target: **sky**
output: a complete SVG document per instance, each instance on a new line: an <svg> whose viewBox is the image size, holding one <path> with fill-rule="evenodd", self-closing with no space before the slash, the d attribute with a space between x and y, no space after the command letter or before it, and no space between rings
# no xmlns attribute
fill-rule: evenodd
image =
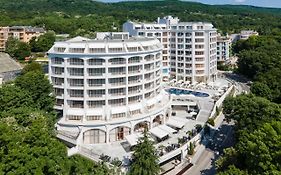
<svg viewBox="0 0 281 175"><path fill-rule="evenodd" d="M199 2L207 4L232 4L239 5L237 4L247 5L251 5L264 7L268 7L281 8L281 0L184 0L187 1L192 1ZM109 2L114 2L123 1L121 0L102 0L100 1Z"/></svg>

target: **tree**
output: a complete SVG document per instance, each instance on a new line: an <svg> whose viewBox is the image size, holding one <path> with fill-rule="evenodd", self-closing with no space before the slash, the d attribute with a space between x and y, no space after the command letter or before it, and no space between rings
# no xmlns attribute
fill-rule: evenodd
<svg viewBox="0 0 281 175"><path fill-rule="evenodd" d="M155 148L154 147L152 141L149 140L148 135L146 129L144 133L143 132L143 137L139 139L139 143L136 146L134 150L132 163L130 168L129 173L131 175L156 175L159 173L160 169L159 165L158 164L158 157L156 154Z"/></svg>
<svg viewBox="0 0 281 175"><path fill-rule="evenodd" d="M191 155L193 155L195 150L195 144L191 142L190 142L188 150L188 154Z"/></svg>
<svg viewBox="0 0 281 175"><path fill-rule="evenodd" d="M3 112L8 111L14 108L26 107L28 106L32 107L34 106L34 102L29 92L24 90L16 86L12 85L5 85L0 88L0 113Z"/></svg>
<svg viewBox="0 0 281 175"><path fill-rule="evenodd" d="M223 111L225 115L226 118L235 120L237 125L238 130L239 129L247 129L251 132L252 131L265 122L276 120L280 119L281 114L281 110L279 105L271 102L263 98L249 95L240 95L242 96L234 97L227 97L224 102L223 105Z"/></svg>
<svg viewBox="0 0 281 175"><path fill-rule="evenodd" d="M43 72L37 71L32 71L24 74L15 79L15 85L22 89L26 91L28 91L34 102L37 108L42 110L49 111L53 111L54 101L54 97L50 94L52 94L52 87L49 81Z"/></svg>
<svg viewBox="0 0 281 175"><path fill-rule="evenodd" d="M33 63L32 61L29 65L28 63L24 68L23 67L22 74L25 74L32 71L36 71L43 72L43 70L41 64L38 63L33 61Z"/></svg>
<svg viewBox="0 0 281 175"><path fill-rule="evenodd" d="M270 100L272 99L271 92L270 88L265 84L260 82L254 82L251 86L251 92L256 95L262 97L264 97Z"/></svg>
<svg viewBox="0 0 281 175"><path fill-rule="evenodd" d="M19 60L23 60L31 55L31 51L29 45L26 43L18 40L12 37L9 37L6 43L6 52L11 56Z"/></svg>
<svg viewBox="0 0 281 175"><path fill-rule="evenodd" d="M32 38L29 43L31 47L31 51L36 52L45 52L49 50L53 45L55 41L55 33L53 32L48 32L44 34L39 36L38 38Z"/></svg>
<svg viewBox="0 0 281 175"><path fill-rule="evenodd" d="M227 170L223 172L218 173L218 175L248 175L248 172L246 171L241 170L232 165L230 166L229 166Z"/></svg>

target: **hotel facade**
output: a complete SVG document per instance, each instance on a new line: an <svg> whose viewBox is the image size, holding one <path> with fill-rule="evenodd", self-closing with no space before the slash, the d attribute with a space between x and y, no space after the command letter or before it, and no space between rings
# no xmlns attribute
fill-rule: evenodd
<svg viewBox="0 0 281 175"><path fill-rule="evenodd" d="M145 38L130 38L124 33L120 40L113 36L97 35L104 37L91 40L85 38L79 37L63 42L56 42L52 48L48 51L49 63L49 76L50 80L53 85L56 98L56 103L55 108L62 111L62 118L58 121L56 126L58 132L73 139L72 143L76 145L83 144L90 144L109 143L125 139L125 136L143 131L145 127L152 128L160 124L164 124L171 114L171 96L163 90L161 86L162 72L162 45L157 39Z"/></svg>
<svg viewBox="0 0 281 175"><path fill-rule="evenodd" d="M178 81L179 80L195 82L204 82L215 81L217 74L217 31L211 23L193 22L180 22L178 18L174 18L170 16L162 18L163 19L158 18L156 23L137 23L129 21L123 24L123 31L128 32L132 36L141 36L151 38L157 38L163 45L163 80L166 81L170 78L174 78Z"/></svg>

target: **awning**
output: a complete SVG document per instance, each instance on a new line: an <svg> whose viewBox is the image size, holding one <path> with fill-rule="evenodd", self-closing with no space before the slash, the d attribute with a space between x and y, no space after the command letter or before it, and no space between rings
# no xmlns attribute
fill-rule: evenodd
<svg viewBox="0 0 281 175"><path fill-rule="evenodd" d="M174 116L174 117L171 118L175 120L176 120L185 124L189 121L188 120L184 118Z"/></svg>
<svg viewBox="0 0 281 175"><path fill-rule="evenodd" d="M79 115L77 116L84 115L85 114L83 109L70 109L66 110L66 115Z"/></svg>
<svg viewBox="0 0 281 175"><path fill-rule="evenodd" d="M90 109L86 110L86 115L88 116L99 115L103 115L104 113L104 112L103 108L99 108L95 109Z"/></svg>
<svg viewBox="0 0 281 175"><path fill-rule="evenodd" d="M182 128L184 125L185 124L177 120L172 119L171 117L167 123L167 125L178 128Z"/></svg>
<svg viewBox="0 0 281 175"><path fill-rule="evenodd" d="M165 131L169 133L170 134L177 132L177 131L170 127L166 125L159 125L158 128L160 128L160 129Z"/></svg>
<svg viewBox="0 0 281 175"><path fill-rule="evenodd" d="M160 139L161 139L167 136L169 133L157 127L155 127L151 129L150 128L149 132Z"/></svg>
<svg viewBox="0 0 281 175"><path fill-rule="evenodd" d="M126 139L130 145L131 146L137 145L138 143L139 138L143 136L142 135L141 133L134 133L136 134L132 134L125 136Z"/></svg>
<svg viewBox="0 0 281 175"><path fill-rule="evenodd" d="M135 104L129 106L130 111L132 111L137 110L142 108L142 105L139 103Z"/></svg>
<svg viewBox="0 0 281 175"><path fill-rule="evenodd" d="M127 111L127 107L125 106L121 106L119 107L115 107L111 108L111 114L113 114L126 113Z"/></svg>
<svg viewBox="0 0 281 175"><path fill-rule="evenodd" d="M152 99L147 100L146 104L149 106L153 105L153 104L157 103L157 102L156 98L152 98Z"/></svg>

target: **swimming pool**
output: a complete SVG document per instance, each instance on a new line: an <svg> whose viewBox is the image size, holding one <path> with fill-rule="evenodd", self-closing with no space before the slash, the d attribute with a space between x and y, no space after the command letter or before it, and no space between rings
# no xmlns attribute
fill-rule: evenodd
<svg viewBox="0 0 281 175"><path fill-rule="evenodd" d="M171 94L180 95L186 95L191 94L197 97L208 97L209 95L209 94L201 92L194 91L181 89L174 88L170 88L165 90L167 91L167 92Z"/></svg>

